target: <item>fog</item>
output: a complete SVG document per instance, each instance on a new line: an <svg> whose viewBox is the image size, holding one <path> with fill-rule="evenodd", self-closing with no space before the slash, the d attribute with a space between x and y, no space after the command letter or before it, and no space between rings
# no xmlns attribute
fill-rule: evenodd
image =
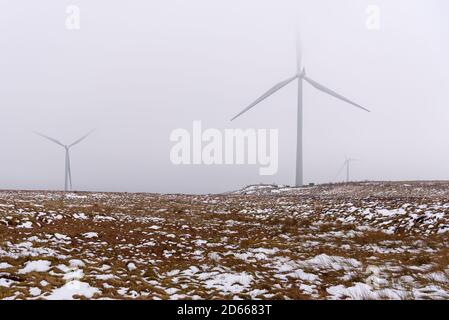
<svg viewBox="0 0 449 320"><path fill-rule="evenodd" d="M344 179L343 175L335 177L346 156L361 159L351 165L352 180L444 180L449 179L449 37L449 2L442 0L345 0L271 1L263 0L115 1L13 1L1 0L0 20L0 189L62 189L64 182L64 149L34 134L34 129L69 144L90 130L97 129L92 135L71 150L73 185L75 190L182 193L206 193L233 190L252 183L294 184L295 173L296 137L296 85L291 84L233 122L229 120L274 84L296 74L295 37L299 29L303 50L303 61L309 76L371 110L368 114L304 85L304 182L325 183ZM258 165L174 165L170 160L170 133L177 128L191 129L194 120L201 120L203 127L223 130L227 128L279 129L279 171L274 176L260 176ZM77 5L80 10L80 30L67 30L67 5ZM380 9L380 30L366 28L368 5L377 5Z"/></svg>

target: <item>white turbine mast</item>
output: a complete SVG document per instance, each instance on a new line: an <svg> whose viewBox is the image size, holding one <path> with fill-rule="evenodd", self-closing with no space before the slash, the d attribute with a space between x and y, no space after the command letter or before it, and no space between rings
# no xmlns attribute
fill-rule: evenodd
<svg viewBox="0 0 449 320"><path fill-rule="evenodd" d="M71 174L70 153L70 148L78 144L88 137L94 130L92 130L86 134L72 143L68 145L66 145L62 143L58 140L43 134L39 132L34 131L34 133L60 146L64 148L65 150L65 176L64 191L67 191L72 190L72 178Z"/></svg>
<svg viewBox="0 0 449 320"><path fill-rule="evenodd" d="M338 177L343 169L346 168L346 182L347 184L350 180L350 166L351 162L358 161L360 160L358 159L349 158L345 156L345 160L342 166L337 173L336 178Z"/></svg>
<svg viewBox="0 0 449 320"><path fill-rule="evenodd" d="M316 89L358 108L365 111L370 112L369 110L343 96L321 84L312 79L306 75L305 67L303 66L302 61L301 51L299 37L297 39L297 70L296 74L283 81L280 82L267 91L256 100L231 119L231 121L239 117L246 112L293 81L298 79L297 114L297 138L296 161L296 178L295 182L296 186L303 186L303 144L302 146L303 137L303 80Z"/></svg>

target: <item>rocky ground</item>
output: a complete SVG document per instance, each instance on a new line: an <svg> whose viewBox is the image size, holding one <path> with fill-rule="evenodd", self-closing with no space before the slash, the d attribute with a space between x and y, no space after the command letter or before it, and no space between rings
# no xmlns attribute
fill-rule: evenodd
<svg viewBox="0 0 449 320"><path fill-rule="evenodd" d="M281 186L251 186L239 191L216 195L167 195L151 194L0 191L0 299L218 299L449 299L449 183L437 182L378 183L366 182L297 188Z"/></svg>

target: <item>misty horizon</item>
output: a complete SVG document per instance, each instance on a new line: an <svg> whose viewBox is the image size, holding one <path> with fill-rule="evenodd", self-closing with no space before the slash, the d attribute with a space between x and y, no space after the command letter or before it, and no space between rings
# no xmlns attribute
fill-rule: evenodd
<svg viewBox="0 0 449 320"><path fill-rule="evenodd" d="M64 149L32 133L38 131L68 145L94 128L94 133L70 151L73 189L91 191L179 193L219 193L258 183L293 185L295 177L296 133L296 86L290 84L234 121L229 120L276 83L294 75L296 69L295 42L297 31L301 34L304 66L311 78L331 88L371 110L368 114L304 85L304 183L344 182L345 174L335 177L347 157L360 159L351 164L351 180L385 181L449 180L448 124L449 112L449 43L449 22L443 14L449 11L449 4L441 0L423 1L377 1L381 11L380 30L369 30L366 26L366 9L373 1L259 1L211 3L203 0L150 3L143 1L115 4L104 1L79 1L56 4L45 0L25 6L9 1L0 14L2 50L0 54L2 67L0 94L2 98L0 189L41 190L62 190L64 185ZM193 121L201 121L205 128L228 129L279 129L279 171L273 176L259 176L259 167L252 165L174 165L170 160L170 133L179 128L191 130ZM66 7L71 4L80 7L80 30L65 29Z"/></svg>

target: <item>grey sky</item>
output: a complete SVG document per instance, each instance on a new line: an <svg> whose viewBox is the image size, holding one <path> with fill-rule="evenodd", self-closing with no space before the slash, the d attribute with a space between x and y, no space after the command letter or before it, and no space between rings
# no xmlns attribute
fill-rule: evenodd
<svg viewBox="0 0 449 320"><path fill-rule="evenodd" d="M70 144L92 128L98 128L93 135L72 150L72 169L74 188L85 190L171 192L220 192L259 182L294 184L296 123L296 87L292 84L231 124L228 120L274 84L294 74L296 66L295 53L295 29L301 30L305 65L310 76L372 110L371 114L358 111L305 85L304 100L305 129L304 134L305 182L328 182L333 180L346 155L362 160L353 164L353 178L381 180L449 179L449 64L447 60L449 53L449 4L443 0L355 0L263 1L259 0L121 1L0 1L0 110L0 189L59 189L63 187L64 169L64 150L31 133L35 129ZM173 166L169 159L169 133L176 128L191 128L193 120L201 120L205 128L280 128L279 174L269 177L258 176L258 166ZM372 32L365 27L365 9L371 3L381 8L381 30ZM66 7L71 3L81 8L81 30L69 31L65 29Z"/></svg>

